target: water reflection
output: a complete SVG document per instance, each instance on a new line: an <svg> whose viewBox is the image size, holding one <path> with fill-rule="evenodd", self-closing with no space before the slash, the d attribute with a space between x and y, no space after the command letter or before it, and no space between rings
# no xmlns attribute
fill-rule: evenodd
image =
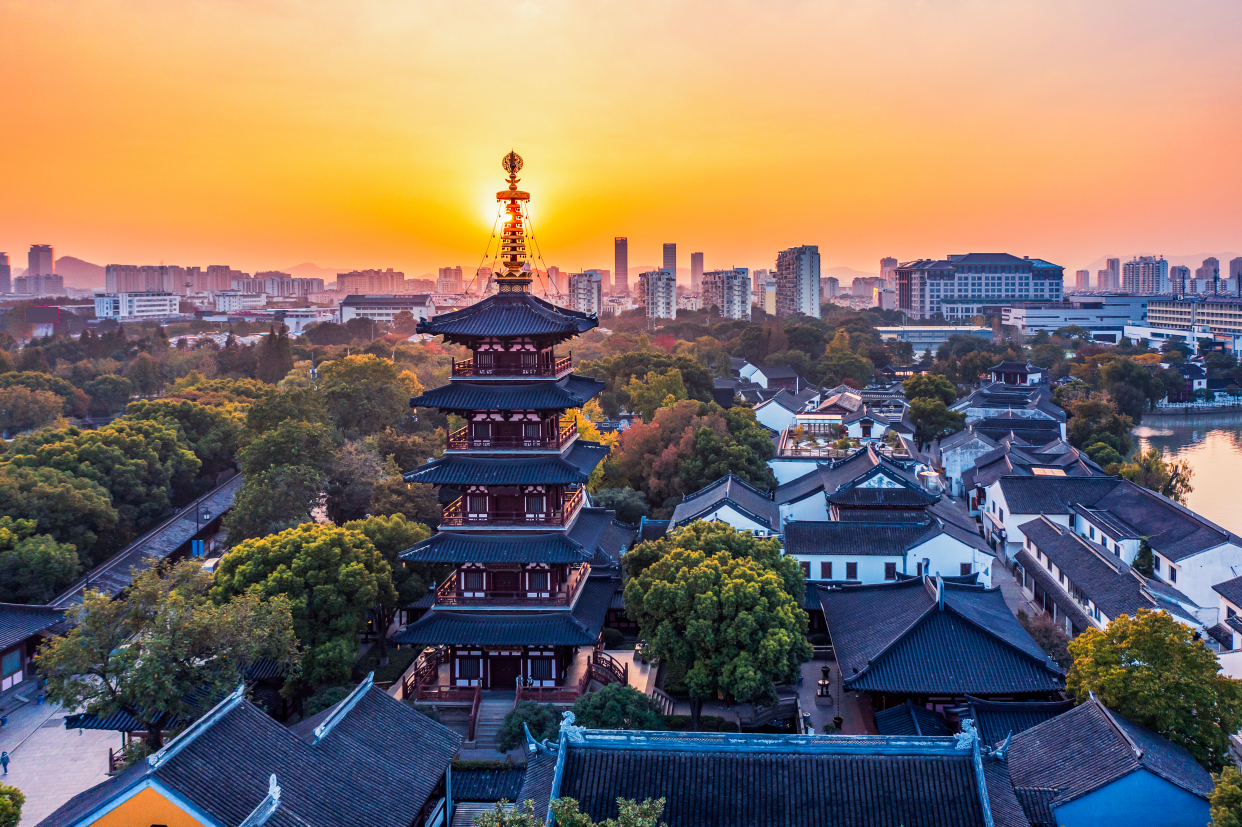
<svg viewBox="0 0 1242 827"><path fill-rule="evenodd" d="M1184 416L1146 417L1143 424L1134 431L1141 449L1155 447L1180 459L1187 459L1194 471L1192 482L1194 489L1187 499L1188 506L1208 519L1233 532L1242 533L1242 510L1239 506L1238 487L1242 485L1242 413Z"/></svg>

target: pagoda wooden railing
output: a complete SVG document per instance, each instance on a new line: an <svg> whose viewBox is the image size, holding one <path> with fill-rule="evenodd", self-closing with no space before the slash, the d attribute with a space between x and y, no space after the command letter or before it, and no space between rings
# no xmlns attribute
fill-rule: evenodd
<svg viewBox="0 0 1242 827"><path fill-rule="evenodd" d="M593 679L605 685L612 683L628 684L628 664L622 664L598 648L593 650L584 673L576 684L565 686L538 687L518 685L514 707L524 700L530 700L542 703L553 703L562 704L571 703L586 693Z"/></svg>
<svg viewBox="0 0 1242 827"><path fill-rule="evenodd" d="M439 646L423 651L415 661L414 668L407 671L403 679L402 688L402 697L406 699L414 698L418 692L420 687L435 685L438 681L438 675L439 667L450 660L450 652L447 646Z"/></svg>
<svg viewBox="0 0 1242 827"><path fill-rule="evenodd" d="M572 370L572 353L560 359L541 358L535 364L479 364L476 358L454 361L452 367L452 377L481 377L485 376L516 377L526 377L537 376L558 377Z"/></svg>
<svg viewBox="0 0 1242 827"><path fill-rule="evenodd" d="M468 425L448 435L447 444L448 449L465 450L500 450L523 449L541 450L560 449L570 442L577 433L576 421L570 419L562 419L558 427L558 434L554 437L496 436L469 436Z"/></svg>
<svg viewBox="0 0 1242 827"><path fill-rule="evenodd" d="M540 512L520 511L495 511L471 513L465 511L465 497L459 498L445 507L442 513L441 525L448 526L478 525L501 526L522 526L527 525L550 526L563 526L568 524L584 501L585 494L584 489L580 488L574 491L568 492L562 508Z"/></svg>
<svg viewBox="0 0 1242 827"><path fill-rule="evenodd" d="M536 592L532 589L513 591L481 590L467 590L459 587L461 571L454 572L437 590L435 601L437 605L447 605L451 606L496 604L517 605L570 606L579 587L589 574L590 566L582 563L578 568L570 570L568 579L554 590Z"/></svg>

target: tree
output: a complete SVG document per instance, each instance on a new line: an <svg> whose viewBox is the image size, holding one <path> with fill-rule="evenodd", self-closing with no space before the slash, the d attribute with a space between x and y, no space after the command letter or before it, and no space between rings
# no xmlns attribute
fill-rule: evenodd
<svg viewBox="0 0 1242 827"><path fill-rule="evenodd" d="M399 426L409 415L408 400L423 390L412 373L400 371L394 363L370 355L347 357L324 363L320 368L319 386L323 394L330 417L349 439L378 433L386 428Z"/></svg>
<svg viewBox="0 0 1242 827"><path fill-rule="evenodd" d="M400 336L407 337L412 336L416 331L418 320L409 310L402 310L394 316L391 326L392 332Z"/></svg>
<svg viewBox="0 0 1242 827"><path fill-rule="evenodd" d="M328 425L287 419L269 430L258 435L240 453L241 468L245 474L259 473L279 466L300 466L314 469L326 477L335 466L342 441L339 434Z"/></svg>
<svg viewBox="0 0 1242 827"><path fill-rule="evenodd" d="M1068 644L1074 662L1067 677L1067 691L1081 704L1091 692L1110 709L1186 748L1199 763L1214 772L1231 763L1229 735L1242 728L1242 684L1221 674L1216 657L1196 635L1195 631L1173 619L1168 613L1139 609L1136 617L1119 616L1104 630L1088 629Z"/></svg>
<svg viewBox="0 0 1242 827"><path fill-rule="evenodd" d="M238 684L248 663L266 657L293 669L298 659L289 602L282 597L240 593L227 603L209 600L212 578L197 561L187 560L171 567L159 566L140 572L121 600L114 600L101 592L88 591L73 630L45 645L39 652L40 673L48 680L48 697L70 709L81 709L105 717L123 710L136 718L153 748L161 745L163 731L174 720L192 721Z"/></svg>
<svg viewBox="0 0 1242 827"><path fill-rule="evenodd" d="M902 383L903 391L908 400L923 398L943 401L946 406L953 404L957 397L956 389L952 382L941 376L930 374L915 374Z"/></svg>
<svg viewBox="0 0 1242 827"><path fill-rule="evenodd" d="M293 368L294 364L291 345L288 335L288 328L281 323L278 331L274 328L270 329L268 335L262 338L257 347L257 360L255 375L258 380L271 384L275 384L285 377Z"/></svg>
<svg viewBox="0 0 1242 827"><path fill-rule="evenodd" d="M533 738L537 741L557 738L560 720L552 706L527 700L521 702L505 715L496 737L496 747L503 753L525 744L526 738L523 723L528 727Z"/></svg>
<svg viewBox="0 0 1242 827"><path fill-rule="evenodd" d="M295 388L279 391L252 405L246 413L246 427L250 432L259 433L271 430L286 420L293 420L297 422L322 423L328 419L327 407L323 397L316 385L303 388Z"/></svg>
<svg viewBox="0 0 1242 827"><path fill-rule="evenodd" d="M516 804L511 807L507 806L509 802L502 800L495 804L494 809L481 812L475 818L473 824L477 827L544 827L546 820L546 813L535 814L535 801L529 799L520 804Z"/></svg>
<svg viewBox="0 0 1242 827"><path fill-rule="evenodd" d="M400 555L431 535L430 529L421 523L410 520L400 513L388 516L371 516L366 519L346 523L344 528L361 532L369 539L390 567L394 590L395 599L388 603L379 603L375 606L378 634L378 650L381 664L387 664L387 630L395 619L398 608L408 605L424 596L436 581L432 568L424 564L407 562L401 559Z"/></svg>
<svg viewBox="0 0 1242 827"><path fill-rule="evenodd" d="M687 391L680 370L672 369L663 374L649 372L643 381L632 377L627 387L630 408L641 415L645 421L650 421L656 409L670 404L669 398L674 402L687 398Z"/></svg>
<svg viewBox="0 0 1242 827"><path fill-rule="evenodd" d="M67 416L82 416L86 414L90 400L87 395L64 379L42 372L14 370L7 372L0 372L0 388L25 387L33 391L49 391L60 397L63 403L62 412Z"/></svg>
<svg viewBox="0 0 1242 827"><path fill-rule="evenodd" d="M72 543L87 561L100 562L110 553L118 520L117 511L113 508L109 492L97 483L54 468L29 468L0 464L0 517L29 518L36 522L36 533L50 535L55 541Z"/></svg>
<svg viewBox="0 0 1242 827"><path fill-rule="evenodd" d="M383 471L383 465L378 454L360 440L347 441L329 470L326 491L327 497L326 504L329 517L338 523L363 517L368 511L376 484L380 481Z"/></svg>
<svg viewBox="0 0 1242 827"><path fill-rule="evenodd" d="M346 682L357 650L356 636L370 609L378 604L392 604L396 599L391 568L369 539L359 531L327 525L303 524L270 536L244 541L221 559L211 594L221 604L242 594L256 594L267 600L281 595L289 600L295 634L303 647L301 689Z"/></svg>
<svg viewBox="0 0 1242 827"><path fill-rule="evenodd" d="M570 709L575 714L575 724L591 729L660 730L665 728L659 706L654 700L631 686L619 684L610 684L597 691L580 696Z"/></svg>
<svg viewBox="0 0 1242 827"><path fill-rule="evenodd" d="M184 400L137 400L127 406L123 419L138 421L148 420L159 422L179 430L184 440L191 448L201 464L200 474L212 477L234 466L242 429L237 417L224 410Z"/></svg>
<svg viewBox="0 0 1242 827"><path fill-rule="evenodd" d="M21 820L22 807L25 801L25 796L17 787L0 783L0 827L18 827Z"/></svg>
<svg viewBox="0 0 1242 827"><path fill-rule="evenodd" d="M90 411L94 414L106 416L124 408L134 394L134 386L130 380L122 376L109 374L100 376L87 384L84 389L91 399Z"/></svg>
<svg viewBox="0 0 1242 827"><path fill-rule="evenodd" d="M1141 537L1139 548L1135 556L1133 563L1133 568L1144 577L1151 578L1155 576L1154 567L1154 560L1153 551L1149 541L1149 537Z"/></svg>
<svg viewBox="0 0 1242 827"><path fill-rule="evenodd" d="M125 367L124 378L130 381L138 394L145 395L153 395L159 392L163 385L162 365L149 353L141 352Z"/></svg>
<svg viewBox="0 0 1242 827"><path fill-rule="evenodd" d="M28 519L14 520L8 516L0 518L0 602L46 604L72 582L81 568L77 551L74 546L67 543L58 543L49 535L35 535L36 521Z"/></svg>
<svg viewBox="0 0 1242 827"><path fill-rule="evenodd" d="M912 401L909 408L911 420L915 427L914 438L920 450L929 444L961 430L965 425L965 414L949 410L945 403L939 399L917 398Z"/></svg>
<svg viewBox="0 0 1242 827"><path fill-rule="evenodd" d="M593 821L589 815L580 812L578 802L571 798L554 798L550 803L555 822L560 827L667 827L659 820L666 804L666 799L646 799L640 804L635 801L618 797L616 801L618 809L617 819L609 818L599 822Z"/></svg>
<svg viewBox="0 0 1242 827"><path fill-rule="evenodd" d="M1069 637L1062 625L1058 623L1047 613L1038 613L1033 618L1027 615L1025 611L1019 610L1017 616L1019 621L1040 647L1064 670L1068 670L1073 663L1068 649Z"/></svg>
<svg viewBox="0 0 1242 827"><path fill-rule="evenodd" d="M664 660L671 668L685 672L696 730L703 700L723 691L739 701L774 702L776 681L795 681L802 663L810 659L811 650L806 638L807 616L801 608L804 584L797 561L782 557L778 540L761 540L720 523L695 522L662 538L666 552L630 578L624 591L628 614L638 623L642 637L648 641L648 655ZM622 560L628 571L636 568L629 559L632 551Z"/></svg>
<svg viewBox="0 0 1242 827"><path fill-rule="evenodd" d="M1242 776L1234 766L1225 766L1221 771L1213 776L1214 788L1210 800L1211 827L1242 827Z"/></svg>
<svg viewBox="0 0 1242 827"><path fill-rule="evenodd" d="M1194 472L1188 460L1167 458L1158 448L1151 448L1136 455L1134 461L1122 465L1119 474L1135 483L1180 503L1185 503L1186 497L1193 489L1191 481Z"/></svg>
<svg viewBox="0 0 1242 827"><path fill-rule="evenodd" d="M0 435L10 435L55 424L62 417L63 399L52 391L34 390L21 386L14 386L7 388L0 388Z"/></svg>
<svg viewBox="0 0 1242 827"><path fill-rule="evenodd" d="M433 485L406 482L393 457L389 456L383 467L382 478L375 484L371 494L370 511L371 515L403 515L433 528L439 525L442 513L437 490Z"/></svg>
<svg viewBox="0 0 1242 827"><path fill-rule="evenodd" d="M327 476L314 467L294 465L288 466L283 465L247 475L224 519L224 525L230 545L280 532L302 524L315 522L315 511L322 507Z"/></svg>
<svg viewBox="0 0 1242 827"><path fill-rule="evenodd" d="M629 524L638 524L642 517L650 515L650 508L644 496L639 492L627 487L601 489L592 493L591 498L593 506L614 510L618 521Z"/></svg>

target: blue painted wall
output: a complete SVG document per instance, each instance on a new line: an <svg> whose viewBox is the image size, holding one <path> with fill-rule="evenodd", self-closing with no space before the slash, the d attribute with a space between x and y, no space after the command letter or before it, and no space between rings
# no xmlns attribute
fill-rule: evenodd
<svg viewBox="0 0 1242 827"><path fill-rule="evenodd" d="M1056 823L1062 827L1133 827L1158 824L1164 827L1205 827L1210 821L1209 805L1207 801L1145 770L1138 770L1097 791L1055 809Z"/></svg>

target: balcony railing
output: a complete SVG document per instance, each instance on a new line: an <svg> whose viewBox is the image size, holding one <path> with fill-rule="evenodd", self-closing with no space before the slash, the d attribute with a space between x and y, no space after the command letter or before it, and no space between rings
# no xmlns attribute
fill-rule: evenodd
<svg viewBox="0 0 1242 827"><path fill-rule="evenodd" d="M455 572L437 589L435 604L449 606L491 605L516 605L567 606L571 604L578 588L589 573L590 566L582 563L577 569L570 569L568 579L556 588L545 591L528 590L514 591L484 590L465 590L462 586L461 571Z"/></svg>
<svg viewBox="0 0 1242 827"><path fill-rule="evenodd" d="M465 497L459 498L444 508L441 522L442 526L546 526L557 527L567 525L584 501L584 489L568 492L562 508L545 511L501 511L471 512L465 511Z"/></svg>
<svg viewBox="0 0 1242 827"><path fill-rule="evenodd" d="M533 364L478 364L476 359L469 359L453 362L452 377L558 377L572 370L572 354L559 359L541 359Z"/></svg>
<svg viewBox="0 0 1242 827"><path fill-rule="evenodd" d="M543 437L508 436L472 436L468 434L469 425L449 434L447 445L448 449L465 450L510 450L517 449L540 450L557 450L563 448L576 434L576 422L570 418L560 422L557 436L553 438Z"/></svg>

